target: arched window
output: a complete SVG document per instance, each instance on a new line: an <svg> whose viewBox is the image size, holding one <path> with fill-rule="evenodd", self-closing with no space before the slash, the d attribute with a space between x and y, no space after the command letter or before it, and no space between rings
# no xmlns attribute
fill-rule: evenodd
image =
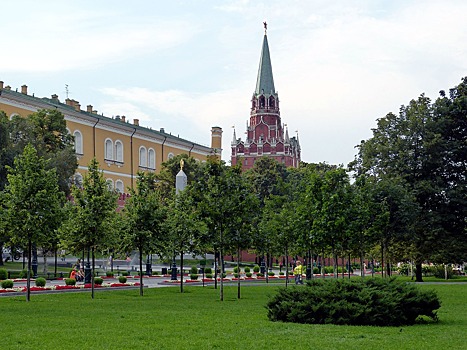
<svg viewBox="0 0 467 350"><path fill-rule="evenodd" d="M264 96L260 96L259 101L259 106L260 108L264 108L265 106L265 98Z"/></svg>
<svg viewBox="0 0 467 350"><path fill-rule="evenodd" d="M75 152L76 154L81 155L83 154L83 141L81 132L79 130L75 130L73 134L74 138Z"/></svg>
<svg viewBox="0 0 467 350"><path fill-rule="evenodd" d="M124 186L123 181L119 180L118 179L115 183L115 187L118 192L120 193L124 193Z"/></svg>
<svg viewBox="0 0 467 350"><path fill-rule="evenodd" d="M173 153L169 153L168 156L168 160L172 159L174 156L174 154Z"/></svg>
<svg viewBox="0 0 467 350"><path fill-rule="evenodd" d="M119 162L123 163L123 143L120 141L118 139L115 143L115 149L116 161Z"/></svg>
<svg viewBox="0 0 467 350"><path fill-rule="evenodd" d="M111 139L106 139L105 142L105 160L113 160L113 143Z"/></svg>
<svg viewBox="0 0 467 350"><path fill-rule="evenodd" d="M147 167L147 152L146 148L142 146L139 150L139 166L143 167Z"/></svg>
<svg viewBox="0 0 467 350"><path fill-rule="evenodd" d="M269 107L271 108L275 108L275 99L272 95L269 99Z"/></svg>
<svg viewBox="0 0 467 350"><path fill-rule="evenodd" d="M155 152L152 148L148 150L148 168L153 169L155 169Z"/></svg>

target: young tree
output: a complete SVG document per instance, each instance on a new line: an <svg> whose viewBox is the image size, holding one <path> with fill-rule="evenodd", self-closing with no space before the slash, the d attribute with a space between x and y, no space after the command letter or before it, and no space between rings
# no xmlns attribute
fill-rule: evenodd
<svg viewBox="0 0 467 350"><path fill-rule="evenodd" d="M112 235L113 230L112 225L115 221L117 202L117 197L116 193L110 190L96 159L94 157L89 164L88 171L85 175L83 181L82 188L75 186L72 189L73 200L69 202L68 209L68 218L65 222L62 228L63 239L64 243L69 250L76 252L88 250L88 257L86 265L88 275L86 279L91 282L92 289L90 294L94 299L94 286L95 252L96 248L101 247L105 247ZM91 272L89 269L89 256L90 252L92 256L92 263Z"/></svg>
<svg viewBox="0 0 467 350"><path fill-rule="evenodd" d="M48 240L51 232L55 231L61 219L61 210L64 199L63 193L59 191L57 183L57 176L54 170L47 170L47 163L43 158L39 157L32 145L26 145L23 154L17 157L14 162L14 167L8 167L7 182L4 201L11 243L27 247L28 262L27 279L27 300L30 301L30 284L31 256L33 245L39 245Z"/></svg>
<svg viewBox="0 0 467 350"><path fill-rule="evenodd" d="M142 269L144 253L161 252L164 241L163 236L164 231L162 225L166 217L166 207L160 191L157 187L154 173L138 173L136 185L136 190L130 190L131 197L128 200L122 213L125 226L120 237L120 247L122 251L127 251L138 250L139 256L140 284L140 295L143 296L143 277Z"/></svg>

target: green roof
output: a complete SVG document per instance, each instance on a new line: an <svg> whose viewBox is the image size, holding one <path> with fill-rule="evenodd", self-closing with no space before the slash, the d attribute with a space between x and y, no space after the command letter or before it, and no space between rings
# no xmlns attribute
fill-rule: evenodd
<svg viewBox="0 0 467 350"><path fill-rule="evenodd" d="M265 94L274 94L275 90L273 77L272 68L270 57L267 35L265 34L264 36L262 49L259 66L256 86L255 93L256 95Z"/></svg>

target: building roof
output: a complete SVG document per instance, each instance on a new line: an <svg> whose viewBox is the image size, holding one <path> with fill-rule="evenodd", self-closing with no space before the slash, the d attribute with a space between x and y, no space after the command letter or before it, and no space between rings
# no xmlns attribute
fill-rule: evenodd
<svg viewBox="0 0 467 350"><path fill-rule="evenodd" d="M256 86L255 93L256 95L265 94L275 94L275 90L273 77L272 68L270 57L267 35L265 33L264 37L259 66Z"/></svg>

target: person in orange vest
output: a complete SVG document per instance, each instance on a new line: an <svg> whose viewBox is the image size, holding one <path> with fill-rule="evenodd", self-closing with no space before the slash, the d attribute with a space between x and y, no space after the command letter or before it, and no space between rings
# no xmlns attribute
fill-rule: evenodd
<svg viewBox="0 0 467 350"><path fill-rule="evenodd" d="M77 280L76 279L76 270L75 268L71 271L70 276L69 278Z"/></svg>

